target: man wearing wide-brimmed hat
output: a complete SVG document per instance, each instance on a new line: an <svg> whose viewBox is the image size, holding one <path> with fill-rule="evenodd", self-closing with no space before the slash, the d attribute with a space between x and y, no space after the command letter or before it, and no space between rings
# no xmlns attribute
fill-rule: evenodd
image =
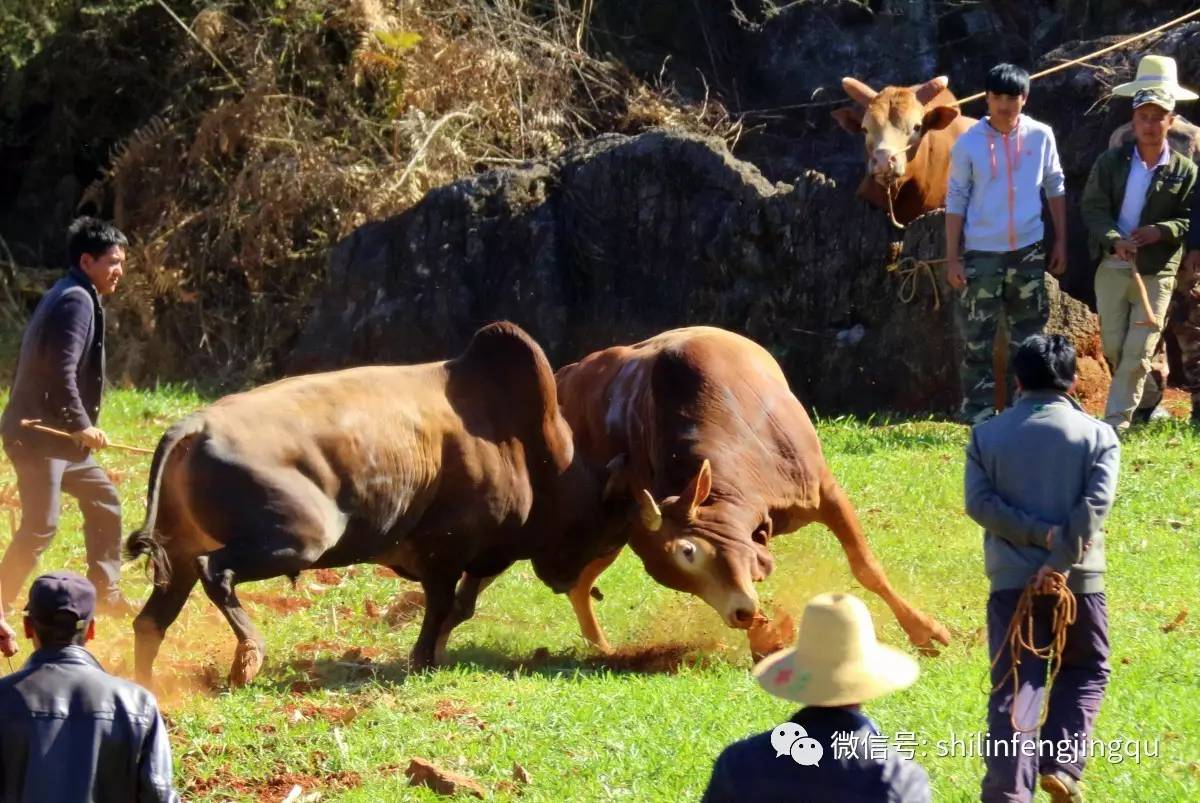
<svg viewBox="0 0 1200 803"><path fill-rule="evenodd" d="M1184 249L1197 170L1192 160L1170 149L1165 136L1172 125L1176 101L1196 99L1197 94L1178 84L1174 59L1148 55L1140 61L1136 80L1114 87L1114 95L1132 97L1134 143L1107 150L1094 164L1081 201L1083 219L1089 230L1093 256L1101 261L1094 280L1103 351L1113 373L1104 419L1120 433L1128 428L1142 396L1144 384L1173 292ZM1142 293L1143 288L1154 320L1147 320Z"/></svg>
<svg viewBox="0 0 1200 803"><path fill-rule="evenodd" d="M866 604L851 594L824 594L811 599L803 614L795 646L768 656L753 669L756 679L768 693L806 706L773 729L728 746L717 760L702 803L750 803L787 800L797 803L842 803L846 801L897 801L919 803L930 799L927 775L917 762L905 759L883 739L874 723L861 712L860 704L912 685L919 673L915 660L901 651L878 643Z"/></svg>

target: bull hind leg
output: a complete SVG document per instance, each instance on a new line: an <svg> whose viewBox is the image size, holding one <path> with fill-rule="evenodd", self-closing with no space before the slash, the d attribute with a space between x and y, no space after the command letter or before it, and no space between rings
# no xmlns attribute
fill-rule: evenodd
<svg viewBox="0 0 1200 803"><path fill-rule="evenodd" d="M483 577L464 573L458 584L450 614L442 626L435 648L435 662L442 665L445 661L445 650L448 639L454 628L471 618L474 614L479 594L493 582L499 574Z"/></svg>
<svg viewBox="0 0 1200 803"><path fill-rule="evenodd" d="M153 665L165 636L166 631L179 615L198 579L198 571L191 560L172 561L168 577L156 577L156 584L150 596L133 623L135 638L135 677L140 684L149 687L153 686ZM165 567L155 572L166 571Z"/></svg>
<svg viewBox="0 0 1200 803"><path fill-rule="evenodd" d="M262 539L250 537L233 542L221 548L197 557L195 561L201 583L209 597L222 613L237 637L238 645L230 672L230 686L239 687L251 682L261 669L265 655L265 642L240 604L234 589L237 584L293 574L311 566L320 555L319 547L303 548L301 539L276 535ZM250 548L248 544L257 544L257 548Z"/></svg>
<svg viewBox="0 0 1200 803"><path fill-rule="evenodd" d="M609 555L603 556L585 566L574 586L569 590L568 595L579 624L583 637L600 652L606 654L612 653L612 649L596 616L592 599L597 598L598 592L594 588L595 581L616 559L620 553L619 549Z"/></svg>
<svg viewBox="0 0 1200 803"><path fill-rule="evenodd" d="M949 644L949 632L939 622L914 607L892 588L883 569L870 548L854 509L843 491L836 482L829 480L821 488L821 501L818 517L837 537L848 559L853 575L865 588L881 597L887 604L913 644L927 653L935 654L934 640L944 645Z"/></svg>

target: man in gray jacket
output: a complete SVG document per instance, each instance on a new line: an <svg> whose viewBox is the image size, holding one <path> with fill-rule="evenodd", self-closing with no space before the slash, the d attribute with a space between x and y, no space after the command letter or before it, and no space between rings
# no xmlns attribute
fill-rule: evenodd
<svg viewBox="0 0 1200 803"><path fill-rule="evenodd" d="M987 618L993 688L988 707L989 739L981 801L1030 801L1038 775L1054 803L1077 803L1082 800L1078 782L1085 764L1086 743L1101 704L1109 676L1103 523L1113 504L1119 470L1119 444L1112 428L1086 414L1069 395L1075 381L1076 355L1068 340L1060 335L1033 335L1021 344L1011 362L1021 394L1015 407L973 428L966 455L965 504L968 515L984 528L985 566L990 582ZM1078 618L1068 629L1059 672L1049 702L1047 721L1039 731L1014 732L1012 723L1037 723L1042 704L1047 661L1026 653L1018 665L1019 694L1014 697L1006 635L1023 591L1029 583L1046 592L1063 583L1076 595ZM1038 596L1033 608L1035 644L1049 643L1055 597ZM1047 752L1039 738L1057 745ZM1074 745L1072 750L1057 749L1062 744Z"/></svg>
<svg viewBox="0 0 1200 803"><path fill-rule="evenodd" d="M88 580L76 574L65 572L40 576L30 588L24 627L36 650L22 669L0 680L0 802L75 803L178 803L172 785L171 755L166 730L153 695L141 687L106 673L83 645L94 637L95 588Z"/></svg>

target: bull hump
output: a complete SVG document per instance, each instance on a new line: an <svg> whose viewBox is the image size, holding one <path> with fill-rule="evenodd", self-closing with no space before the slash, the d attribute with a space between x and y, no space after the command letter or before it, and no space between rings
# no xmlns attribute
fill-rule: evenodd
<svg viewBox="0 0 1200 803"><path fill-rule="evenodd" d="M553 371L540 345L520 327L513 323L502 321L485 326L477 331L464 353L447 364L453 377L473 383L489 384L504 392L514 404L536 405L544 415L557 411L558 400Z"/></svg>

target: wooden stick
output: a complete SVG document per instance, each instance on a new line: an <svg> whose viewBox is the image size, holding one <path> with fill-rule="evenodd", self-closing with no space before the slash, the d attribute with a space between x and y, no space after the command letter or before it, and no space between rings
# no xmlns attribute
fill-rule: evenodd
<svg viewBox="0 0 1200 803"><path fill-rule="evenodd" d="M1133 325L1151 328L1161 332L1162 328L1155 315L1150 302L1145 284L1135 264L1134 264L1131 270L1132 277L1138 289L1143 309L1146 315L1146 321L1136 321Z"/></svg>
<svg viewBox="0 0 1200 803"><path fill-rule="evenodd" d="M39 419L21 419L21 426L45 433L69 439L75 441L74 437L69 433L42 425ZM153 454L153 450L143 448L114 442L110 442L106 445L111 448L119 449L140 454Z"/></svg>

